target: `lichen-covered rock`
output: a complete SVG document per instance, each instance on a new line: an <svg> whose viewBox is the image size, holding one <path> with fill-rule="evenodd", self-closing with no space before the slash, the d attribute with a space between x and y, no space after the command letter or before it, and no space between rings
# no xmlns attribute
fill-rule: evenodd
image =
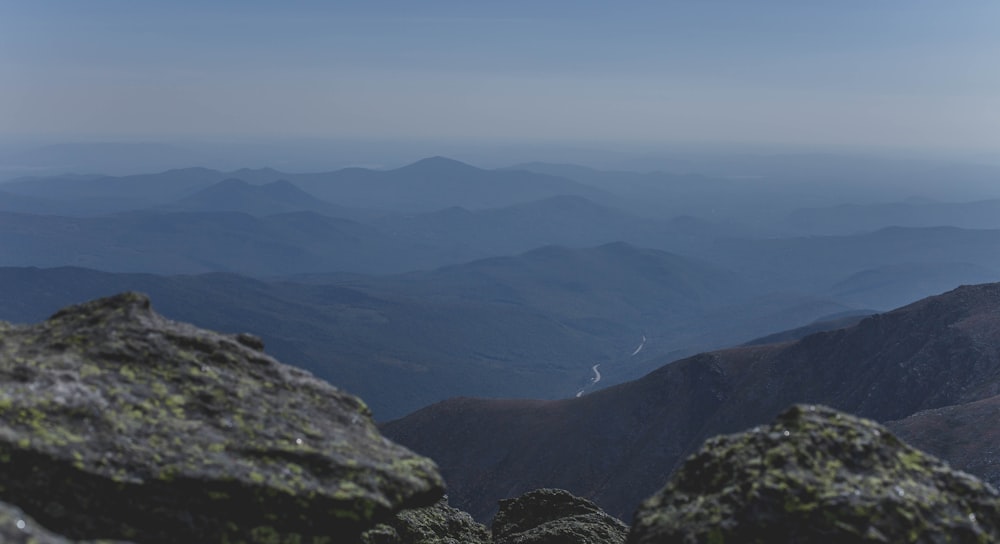
<svg viewBox="0 0 1000 544"><path fill-rule="evenodd" d="M362 540L362 544L490 544L490 534L486 527L476 521L467 513L449 506L445 497L433 506L402 511L393 519L364 534Z"/></svg>
<svg viewBox="0 0 1000 544"><path fill-rule="evenodd" d="M967 474L953 470L940 461L901 442L881 425L819 406L793 406L772 424L743 433L712 438L680 467L664 489L643 503L637 511L629 543L766 543L781 542L814 543L983 543L1000 541L1000 496L992 487Z"/></svg>
<svg viewBox="0 0 1000 544"><path fill-rule="evenodd" d="M443 493L443 484L434 463L382 438L363 403L303 371L281 364L260 351L260 341L247 335L225 336L168 320L153 312L145 296L128 293L64 309L44 323L30 326L0 325L0 499L15 504L51 530L71 538L116 538L155 542L290 541L356 538L364 530L404 508L433 504Z"/></svg>
<svg viewBox="0 0 1000 544"><path fill-rule="evenodd" d="M491 525L494 544L624 544L629 528L620 520L604 512L592 502L560 489L538 489L513 499L507 499L499 501L499 509Z"/></svg>

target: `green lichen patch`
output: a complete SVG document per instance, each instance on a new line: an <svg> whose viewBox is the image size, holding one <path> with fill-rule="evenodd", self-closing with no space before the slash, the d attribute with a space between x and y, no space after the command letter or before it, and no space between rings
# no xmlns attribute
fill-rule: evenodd
<svg viewBox="0 0 1000 544"><path fill-rule="evenodd" d="M881 425L819 406L794 406L770 424L743 433L710 439L678 469L664 489L643 503L636 515L629 543L714 542L885 543L983 543L1000 541L1000 497L993 488L969 475L951 469L946 464L901 442Z"/></svg>
<svg viewBox="0 0 1000 544"><path fill-rule="evenodd" d="M364 403L303 371L277 362L262 352L260 341L248 335L226 336L168 320L153 312L147 298L132 292L64 309L37 326L0 326L0 461L0 499L12 500L56 530L75 538L111 537L125 538L142 531L145 541L289 541L358 533L402 508L432 504L443 492L443 484L434 463L382 438ZM133 520L162 520L162 527L151 534Z"/></svg>

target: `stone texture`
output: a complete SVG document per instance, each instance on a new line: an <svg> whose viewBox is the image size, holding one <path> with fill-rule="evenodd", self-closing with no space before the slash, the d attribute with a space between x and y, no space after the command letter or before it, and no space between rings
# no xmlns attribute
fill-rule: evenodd
<svg viewBox="0 0 1000 544"><path fill-rule="evenodd" d="M248 335L226 336L167 320L151 310L149 300L140 294L127 293L63 309L45 322L30 326L0 325L0 499L15 504L52 531L74 539L99 538L135 539L146 542L223 541L296 542L302 539L356 539L362 531L402 509L433 504L443 493L443 484L434 463L382 438L362 401L262 353L260 340Z"/></svg>
<svg viewBox="0 0 1000 544"><path fill-rule="evenodd" d="M590 501L573 495L566 491L558 489L540 489L525 494L517 498L502 500L492 525L492 536L495 544L606 544L624 543L629 529L623 522L603 511Z"/></svg>
<svg viewBox="0 0 1000 544"><path fill-rule="evenodd" d="M433 506L402 511L392 520L364 534L362 540L363 544L491 544L490 534L486 527L473 520L469 514L449 506L445 497Z"/></svg>
<svg viewBox="0 0 1000 544"><path fill-rule="evenodd" d="M883 426L823 407L798 405L781 414L772 425L755 428L744 433L710 438L672 477L666 487L642 504L636 515L629 542L633 544L660 543L762 543L785 542L808 543L939 543L980 543L1000 541L1000 497L994 488L967 474L953 470L944 463L901 442Z"/></svg>

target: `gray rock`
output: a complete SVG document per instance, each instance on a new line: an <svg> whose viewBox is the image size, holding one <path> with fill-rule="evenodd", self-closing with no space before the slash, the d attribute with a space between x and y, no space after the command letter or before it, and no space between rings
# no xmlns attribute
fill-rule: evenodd
<svg viewBox="0 0 1000 544"><path fill-rule="evenodd" d="M362 539L363 544L490 544L490 534L486 527L472 519L469 514L449 506L445 498L432 506L401 511L392 521L380 525L365 534Z"/></svg>
<svg viewBox="0 0 1000 544"><path fill-rule="evenodd" d="M64 309L44 323L28 326L0 325L0 498L17 505L51 530L74 539L97 538L135 539L150 542L266 541L271 542L357 538L362 531L402 509L433 504L443 493L443 484L434 463L382 438L363 403L303 371L281 364L263 353L260 341L248 336L226 336L167 320L152 311L146 296L128 293Z"/></svg>
<svg viewBox="0 0 1000 544"><path fill-rule="evenodd" d="M492 536L495 544L624 544L629 528L621 521L606 513L589 500L577 497L566 491L558 489L538 489L513 499L500 500L499 509L492 523Z"/></svg>
<svg viewBox="0 0 1000 544"><path fill-rule="evenodd" d="M819 406L793 406L771 425L708 440L698 452L687 459L661 491L643 503L636 515L629 542L633 544L710 542L771 543L775 542L818 543L906 542L913 543L980 543L1000 541L1000 498L996 490L972 476L949 468L946 464L901 442L881 425Z"/></svg>

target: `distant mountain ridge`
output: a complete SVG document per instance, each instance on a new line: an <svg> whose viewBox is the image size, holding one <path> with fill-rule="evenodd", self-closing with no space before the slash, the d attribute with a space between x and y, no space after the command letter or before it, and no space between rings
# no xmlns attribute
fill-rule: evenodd
<svg viewBox="0 0 1000 544"><path fill-rule="evenodd" d="M358 169L347 169L325 174L305 174L288 178L298 185L321 198L346 206L386 210L433 211L453 206L475 209L500 207L562 195L575 195L607 201L610 195L592 187L564 178L523 171L485 170L443 157L431 157L395 170L381 171Z"/></svg>
<svg viewBox="0 0 1000 544"><path fill-rule="evenodd" d="M906 201L867 205L845 204L833 207L800 209L790 214L784 221L797 231L812 234L849 234L876 230L892 226L905 227L924 227L947 226L971 229L1000 229L1000 199L995 199L965 202L940 202L923 199L910 199Z"/></svg>
<svg viewBox="0 0 1000 544"><path fill-rule="evenodd" d="M85 218L34 215L0 212L0 266L82 266L109 271L172 274L184 273L229 272L258 276L270 276L290 273L347 270L358 272L380 272L398 270L399 262L415 268L431 266L436 262L425 248L411 242L404 243L360 223L310 212L295 212L258 217L236 212L133 212Z"/></svg>
<svg viewBox="0 0 1000 544"><path fill-rule="evenodd" d="M284 213L308 211L330 216L351 219L364 216L365 212L332 204L307 193L291 182L281 179L259 185L255 185L235 177L226 179L174 202L152 208L157 211L172 212L239 212L257 216L264 216Z"/></svg>
<svg viewBox="0 0 1000 544"><path fill-rule="evenodd" d="M0 190L20 195L60 199L74 198L119 199L132 206L117 211L167 204L188 197L217 183L236 177L255 186L285 180L321 199L340 206L391 211L425 212L456 206L471 208L494 208L555 196L569 194L604 200L611 198L609 194L589 186L563 178L524 171L486 170L441 157L433 157L393 170L372 170L360 168L348 168L330 172L298 174L281 172L271 169L241 170L225 172L203 168L176 169L154 174L91 177L70 175L13 180L0 185Z"/></svg>
<svg viewBox="0 0 1000 544"><path fill-rule="evenodd" d="M800 236L784 238L718 238L711 244L691 252L693 256L721 265L740 269L747 278L757 279L766 284L811 292L834 292L835 286L854 274L896 265L914 265L914 270L922 268L932 276L939 275L947 264L962 266L948 266L951 282L957 278L952 273L972 273L962 282L972 282L985 270L1000 271L1000 230L975 230L944 226L919 228L891 227L864 234L829 236ZM922 274L901 274L902 270L896 272L909 281L921 282ZM932 293L924 291L922 297Z"/></svg>

